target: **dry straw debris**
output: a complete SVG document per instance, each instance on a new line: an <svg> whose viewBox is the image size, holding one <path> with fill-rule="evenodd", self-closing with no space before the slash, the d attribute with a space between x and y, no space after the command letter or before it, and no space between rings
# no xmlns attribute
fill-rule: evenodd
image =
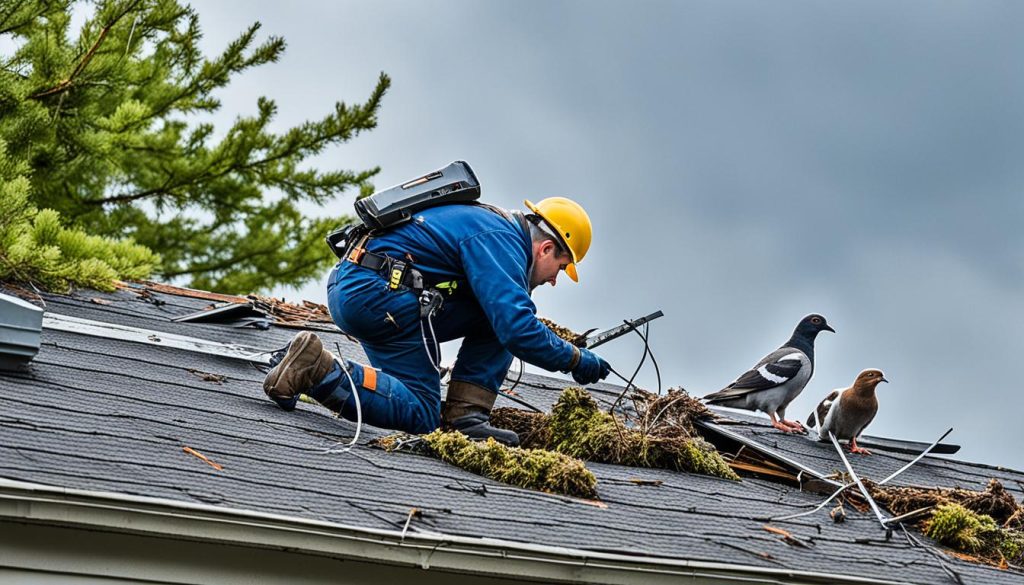
<svg viewBox="0 0 1024 585"><path fill-rule="evenodd" d="M879 486L866 481L872 497L896 516L924 510L915 522L915 526L928 536L960 553L960 558L1002 566L1024 566L1024 533L1021 522L1024 517L1024 509L997 479L991 479L985 491L957 489Z"/></svg>
<svg viewBox="0 0 1024 585"><path fill-rule="evenodd" d="M491 424L514 431L520 436L521 448L510 448L494 441L474 442L457 432L436 431L418 438L402 435L393 435L376 440L377 445L391 452L412 444L420 452L433 456L471 472L520 487L590 499L597 497L596 478L586 467L584 461L673 469L716 476L735 480L739 479L713 446L699 437L693 426L692 418L708 415L705 406L682 390L674 390L662 398L643 391L633 396L637 411L637 420L626 420L603 411L588 392L580 388L571 387L564 390L549 416L511 408L499 408L492 411Z"/></svg>
<svg viewBox="0 0 1024 585"><path fill-rule="evenodd" d="M490 439L484 442L475 442L458 432L437 430L421 437L420 450L458 467L489 478L519 487L589 499L596 498L596 477L588 470L583 462L563 454L547 450L508 447ZM394 450L402 445L403 437L395 435L379 439L376 444L387 450Z"/></svg>
<svg viewBox="0 0 1024 585"><path fill-rule="evenodd" d="M703 440L695 430L692 422L695 417L706 416L708 412L705 406L682 390L673 390L661 397L640 391L633 396L637 412L636 420L626 420L603 411L589 393L580 388L570 387L563 392L550 415L531 413L509 408L496 409L492 414L492 425L518 432L523 446L552 450L585 460L642 467L654 467L693 472L731 479L739 479L713 446Z"/></svg>
<svg viewBox="0 0 1024 585"><path fill-rule="evenodd" d="M553 321L542 317L538 317L539 320L560 338L578 347L584 347L586 343L586 338L587 334L593 331L593 329L584 333L577 333L568 328L559 325Z"/></svg>

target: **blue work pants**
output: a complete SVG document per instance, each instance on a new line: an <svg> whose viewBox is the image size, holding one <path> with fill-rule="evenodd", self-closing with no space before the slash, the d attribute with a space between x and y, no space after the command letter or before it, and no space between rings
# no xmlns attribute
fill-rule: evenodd
<svg viewBox="0 0 1024 585"><path fill-rule="evenodd" d="M377 369L375 391L365 387L363 366L349 362L352 379L359 393L363 420L374 426L418 434L432 431L440 425L440 380L427 349L434 353L434 335L438 343L464 337L451 378L473 383L484 388L497 392L512 362L512 356L499 342L488 320L472 294L467 291L447 299L432 319L433 336L427 321L420 319L418 296L410 290L391 291L381 274L343 260L330 275L328 283L328 305L332 318L341 330L359 340L372 366ZM309 394L318 399L336 393L350 392L349 380L336 363L334 368ZM340 415L349 420L356 420L355 399L349 395L343 405Z"/></svg>

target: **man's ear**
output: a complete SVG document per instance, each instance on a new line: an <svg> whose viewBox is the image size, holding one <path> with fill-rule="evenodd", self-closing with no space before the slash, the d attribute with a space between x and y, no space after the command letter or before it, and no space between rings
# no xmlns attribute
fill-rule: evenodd
<svg viewBox="0 0 1024 585"><path fill-rule="evenodd" d="M554 254L556 250L555 249L556 247L554 242L550 240L545 240L541 245L540 250L540 254L543 256L550 254Z"/></svg>

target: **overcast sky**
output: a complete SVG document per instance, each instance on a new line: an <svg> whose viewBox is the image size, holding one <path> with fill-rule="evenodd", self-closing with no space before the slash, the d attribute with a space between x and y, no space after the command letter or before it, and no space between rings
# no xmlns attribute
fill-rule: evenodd
<svg viewBox="0 0 1024 585"><path fill-rule="evenodd" d="M398 183L461 158L469 162L482 182L485 201L507 207L557 194L581 201L594 220L594 244L580 267L580 286L566 279L534 294L541 313L577 330L607 326L660 309L667 315L653 324L651 342L666 386L681 386L697 396L719 389L786 340L802 315L820 311L839 332L819 336L815 376L787 414L802 419L830 389L847 386L864 367L882 368L891 382L879 389L880 411L868 434L931 442L950 426L956 429L947 441L963 445L959 458L1022 469L1024 318L1024 70L1024 2L558 2L233 1L197 2L208 53L218 51L254 20L289 42L282 61L244 74L224 94L223 121L254 112L260 94L277 100L280 129L326 114L336 101L365 101L382 70L394 79L380 112L378 128L316 159L323 168L361 169L379 165L378 189ZM644 348L634 335L599 350L622 373L632 372ZM326 302L322 281L300 290L276 290L276 294ZM310 213L347 212L352 196ZM638 382L653 390L655 372L647 367Z"/></svg>

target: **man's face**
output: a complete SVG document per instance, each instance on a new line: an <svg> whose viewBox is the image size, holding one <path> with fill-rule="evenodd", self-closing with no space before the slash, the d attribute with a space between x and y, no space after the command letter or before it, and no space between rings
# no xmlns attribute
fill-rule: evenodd
<svg viewBox="0 0 1024 585"><path fill-rule="evenodd" d="M555 286L558 275L573 260L568 253L561 252L556 244L549 239L541 243L534 245L534 261L533 268L530 278L530 286L531 290L545 283Z"/></svg>

